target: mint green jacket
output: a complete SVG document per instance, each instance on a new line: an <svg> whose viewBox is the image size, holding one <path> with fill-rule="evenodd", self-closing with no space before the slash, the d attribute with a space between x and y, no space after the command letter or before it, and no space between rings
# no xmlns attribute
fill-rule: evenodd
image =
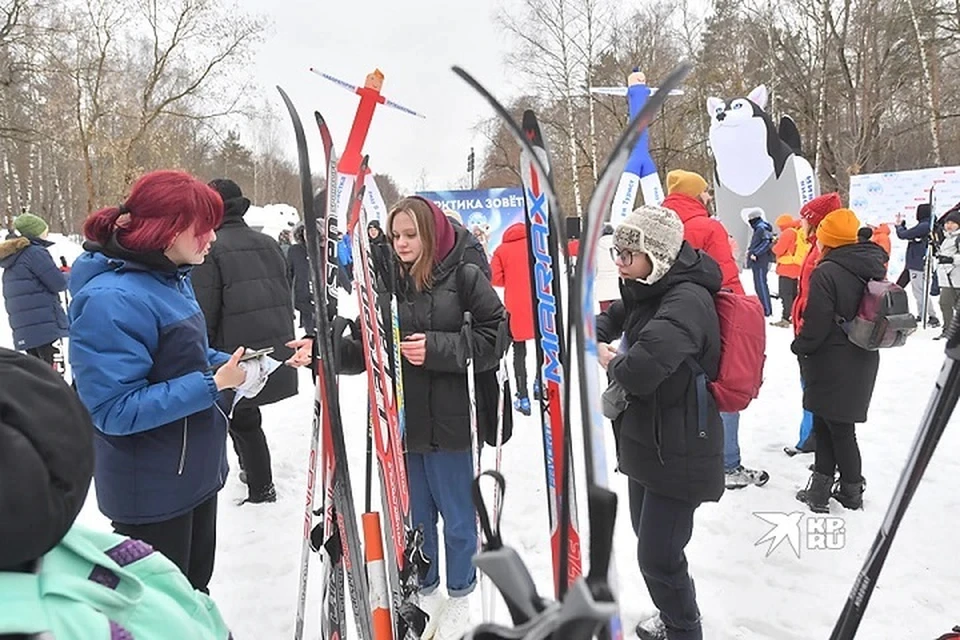
<svg viewBox="0 0 960 640"><path fill-rule="evenodd" d="M195 591L176 565L145 543L110 533L97 532L75 525L56 547L43 556L35 573L0 572L0 635L9 633L36 634L50 633L57 640L164 640L168 639L227 640L231 636L214 602L203 593Z"/></svg>

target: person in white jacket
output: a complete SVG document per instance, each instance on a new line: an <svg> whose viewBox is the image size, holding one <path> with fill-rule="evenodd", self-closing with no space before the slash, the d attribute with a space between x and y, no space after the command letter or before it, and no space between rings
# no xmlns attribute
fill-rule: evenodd
<svg viewBox="0 0 960 640"><path fill-rule="evenodd" d="M938 265L937 269L940 292L939 302L943 317L944 332L936 339L944 338L954 314L954 308L960 295L960 210L952 210L944 217L944 226L945 236L938 250Z"/></svg>
<svg viewBox="0 0 960 640"><path fill-rule="evenodd" d="M619 278L618 268L611 254L611 250L613 246L613 229L612 225L606 225L604 232L598 243L596 285L596 298L599 302L602 313L615 301L620 299Z"/></svg>

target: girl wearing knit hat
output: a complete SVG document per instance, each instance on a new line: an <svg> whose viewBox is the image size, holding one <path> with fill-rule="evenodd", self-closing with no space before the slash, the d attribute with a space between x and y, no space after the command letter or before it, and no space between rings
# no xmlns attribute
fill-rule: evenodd
<svg viewBox="0 0 960 640"><path fill-rule="evenodd" d="M42 359L52 367L59 352L58 341L67 335L69 324L58 294L67 289L67 277L56 264L48 249L53 243L47 240L48 227L45 221L36 215L25 213L15 218L14 227L20 235L0 243L0 267L3 271L2 281L5 305L13 332L14 345L16 349Z"/></svg>
<svg viewBox="0 0 960 640"><path fill-rule="evenodd" d="M611 382L604 396L604 414L612 420L617 441L619 470L629 477L630 515L637 538L640 569L659 615L637 626L639 638L701 639L702 633L693 582L688 573L684 549L692 533L694 513L701 503L718 500L724 491L724 426L711 396L707 401L707 415L702 424L698 415L696 374L686 360L693 357L708 376L715 376L719 366L720 328L712 296L720 289L722 278L718 263L683 240L684 226L673 210L645 205L626 217L614 232L612 253L621 276L621 298L597 317L599 359ZM608 343L621 338L619 349Z"/></svg>
<svg viewBox="0 0 960 640"><path fill-rule="evenodd" d="M859 220L849 209L839 209L827 215L818 226L816 235L820 259L810 279L808 300L804 308L801 329L790 348L799 358L804 387L803 407L813 414L813 429L816 439L814 470L805 489L796 495L815 512L827 513L830 496L849 509L861 509L864 485L860 452L855 433L855 424L866 421L879 364L879 352L862 349L850 341L838 322L838 318L849 321L857 315L866 281L885 278L886 253L873 242L858 243ZM839 469L839 481L834 487L834 474Z"/></svg>

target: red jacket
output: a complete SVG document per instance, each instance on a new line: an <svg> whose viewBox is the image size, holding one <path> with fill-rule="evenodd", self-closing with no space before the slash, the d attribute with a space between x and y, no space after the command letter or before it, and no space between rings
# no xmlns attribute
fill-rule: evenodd
<svg viewBox="0 0 960 640"><path fill-rule="evenodd" d="M695 248L703 251L718 262L723 276L722 287L741 295L746 294L739 280L739 272L732 250L727 230L718 220L710 218L704 205L697 199L674 192L664 200L661 205L677 213L684 225L684 239Z"/></svg>
<svg viewBox="0 0 960 640"><path fill-rule="evenodd" d="M505 230L500 244L494 252L491 261L492 285L505 288L504 301L506 308L510 315L510 327L512 339L518 342L534 339L533 314L533 298L530 279L529 251L524 223L516 223Z"/></svg>
<svg viewBox="0 0 960 640"><path fill-rule="evenodd" d="M809 285L812 274L820 258L820 252L817 245L816 237L811 234L809 238L811 246L801 268L797 295L792 308L791 315L795 336L799 336L802 325L803 315L809 294Z"/></svg>

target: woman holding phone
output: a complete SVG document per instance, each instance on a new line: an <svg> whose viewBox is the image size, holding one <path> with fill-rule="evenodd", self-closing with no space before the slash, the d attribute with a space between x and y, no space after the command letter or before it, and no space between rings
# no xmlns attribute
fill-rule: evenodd
<svg viewBox="0 0 960 640"><path fill-rule="evenodd" d="M231 355L208 348L205 321L192 290L190 268L203 262L223 215L223 204L216 191L184 172L158 171L144 175L133 187L125 203L95 212L84 223L85 251L74 263L70 285L72 299L69 357L78 394L90 412L95 426L95 483L99 508L112 522L115 532L145 541L177 564L195 588L207 593L215 558L217 495L227 477L226 441L227 415L217 403L223 389L255 387L257 380L247 380L247 371L259 373L261 367L239 362L245 351L241 347ZM309 352L299 351L287 363L297 367L309 361Z"/></svg>

